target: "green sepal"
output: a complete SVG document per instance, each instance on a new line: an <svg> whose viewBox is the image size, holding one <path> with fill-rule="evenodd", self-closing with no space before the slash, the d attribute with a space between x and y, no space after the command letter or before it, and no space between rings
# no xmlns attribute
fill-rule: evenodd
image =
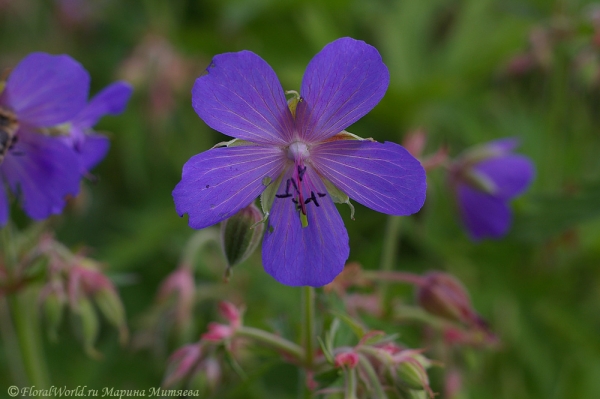
<svg viewBox="0 0 600 399"><path fill-rule="evenodd" d="M230 147L245 146L254 145L254 144L248 141L239 139L233 139L233 140L221 142L213 146L212 149L216 148L225 147Z"/></svg>
<svg viewBox="0 0 600 399"><path fill-rule="evenodd" d="M328 179L322 178L328 192L335 204L336 203L341 203L346 204L350 207L351 213L351 219L354 220L354 216L355 210L354 206L351 204L349 196L344 193L333 184Z"/></svg>
<svg viewBox="0 0 600 399"><path fill-rule="evenodd" d="M261 222L265 222L269 216L269 212L272 206L279 187L282 181L283 175L281 175L274 181L266 181L267 177L263 178L263 183L267 186L260 196L261 209L262 209L264 216Z"/></svg>

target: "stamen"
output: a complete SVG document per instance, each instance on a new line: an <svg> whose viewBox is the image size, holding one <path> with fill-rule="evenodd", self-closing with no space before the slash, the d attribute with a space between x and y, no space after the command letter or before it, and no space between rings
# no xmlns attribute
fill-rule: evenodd
<svg viewBox="0 0 600 399"><path fill-rule="evenodd" d="M297 167L298 177L301 182L303 178L303 177L306 172L307 168L305 165L303 169L299 164Z"/></svg>

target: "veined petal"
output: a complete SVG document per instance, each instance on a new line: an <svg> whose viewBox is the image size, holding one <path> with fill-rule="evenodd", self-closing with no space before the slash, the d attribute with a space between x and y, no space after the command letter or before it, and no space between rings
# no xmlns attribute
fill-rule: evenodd
<svg viewBox="0 0 600 399"><path fill-rule="evenodd" d="M313 142L323 140L340 132L355 122L377 105L386 92L389 82L389 73L377 50L364 42L348 38L341 38L327 45L311 60L303 77L301 92L302 101L298 104L296 118L300 135L304 140Z"/></svg>
<svg viewBox="0 0 600 399"><path fill-rule="evenodd" d="M473 168L479 173L489 178L494 184L495 188L494 195L505 200L509 199L518 195L528 188L533 179L535 171L534 165L527 157L519 155L510 155L506 156L487 159L476 164Z"/></svg>
<svg viewBox="0 0 600 399"><path fill-rule="evenodd" d="M206 151L191 158L183 167L182 179L172 192L178 215L182 216L187 213L189 217L189 224L191 228L200 229L212 225L232 216L240 210L248 205L266 188L267 181L275 181L282 171L285 158L282 151L275 147L268 147L251 145L243 146L216 148Z"/></svg>
<svg viewBox="0 0 600 399"><path fill-rule="evenodd" d="M425 201L426 189L426 179L425 172L419 161L400 145L390 142L381 143L364 140L338 140L316 145L311 150L311 160L319 172L352 199L370 208L383 213L395 215L409 215L418 212Z"/></svg>
<svg viewBox="0 0 600 399"><path fill-rule="evenodd" d="M292 286L313 286L318 287L329 283L342 271L349 254L348 235L340 215L329 195L318 196L318 206L312 202L306 205L308 225L302 228L298 207L290 198L276 198L272 208L263 242L262 252L263 264L266 271L280 283ZM323 183L309 165L304 176L305 187L310 188L320 193L327 193ZM291 176L291 170L283 179L280 192L287 192L286 182ZM310 198L310 191L305 190L303 198Z"/></svg>
<svg viewBox="0 0 600 399"><path fill-rule="evenodd" d="M3 103L11 108L17 115L21 123L25 123L35 126L54 126L71 120L86 104L89 88L90 77L86 70L76 61L67 55L59 55L55 56L44 53L32 53L22 60L9 75L3 95Z"/></svg>
<svg viewBox="0 0 600 399"><path fill-rule="evenodd" d="M485 238L499 238L506 234L509 228L511 220L511 212L505 201L495 196L490 195L472 188L464 184L459 184L457 188L458 203L463 221L471 238L475 240L479 240Z"/></svg>
<svg viewBox="0 0 600 399"><path fill-rule="evenodd" d="M5 189L4 179L0 175L0 227L3 227L7 222L9 218L9 204Z"/></svg>
<svg viewBox="0 0 600 399"><path fill-rule="evenodd" d="M19 197L24 210L32 219L39 220L44 219L53 214L61 213L65 205L65 199L67 195L78 195L81 176L78 155L58 138L50 137L35 133L30 133L20 129L19 134L19 140L12 151L8 153L0 168L1 172L13 192Z"/></svg>
<svg viewBox="0 0 600 399"><path fill-rule="evenodd" d="M109 85L92 98L85 108L76 116L72 123L83 129L92 127L98 122L100 118L107 114L116 115L124 111L133 89L129 83L123 81L119 81Z"/></svg>
<svg viewBox="0 0 600 399"><path fill-rule="evenodd" d="M242 51L235 53L227 53L215 56L204 74L197 79L192 90L192 105L202 120L212 128L226 135L260 144L285 144L293 135L293 120L281 85L273 69L259 56L249 51Z"/></svg>

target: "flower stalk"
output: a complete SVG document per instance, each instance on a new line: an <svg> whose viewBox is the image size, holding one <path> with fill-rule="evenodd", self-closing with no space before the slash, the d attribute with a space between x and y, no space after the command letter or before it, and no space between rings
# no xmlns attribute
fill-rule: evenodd
<svg viewBox="0 0 600 399"><path fill-rule="evenodd" d="M392 272L395 264L398 252L398 241L401 229L401 216L395 216L389 215L387 223L384 238L380 268L381 272ZM384 306L389 302L389 283L386 281L382 281L380 290L382 299Z"/></svg>
<svg viewBox="0 0 600 399"><path fill-rule="evenodd" d="M314 327L315 307L315 292L314 287L306 286L303 289L303 316L302 323L304 348L305 352L305 363L308 370L312 370L314 363L315 335Z"/></svg>

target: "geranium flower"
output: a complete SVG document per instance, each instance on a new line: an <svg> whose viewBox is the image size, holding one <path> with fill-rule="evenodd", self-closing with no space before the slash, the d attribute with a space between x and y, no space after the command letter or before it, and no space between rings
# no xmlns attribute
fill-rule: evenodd
<svg viewBox="0 0 600 399"><path fill-rule="evenodd" d="M69 127L69 134L62 137L63 141L73 148L80 156L82 173L87 173L105 157L108 151L110 144L109 139L105 136L100 134L96 134L92 129L99 119L108 114L113 115L120 114L125 108L132 93L132 86L125 82L119 81L108 86L91 99L84 109L76 115L74 119L70 121Z"/></svg>
<svg viewBox="0 0 600 399"><path fill-rule="evenodd" d="M463 222L472 240L480 240L487 237L492 238L499 238L507 234L511 221L511 211L508 205L510 200L524 192L532 182L535 172L534 164L526 156L511 154L518 145L518 139L508 138L493 141L469 150L455 160L450 168L450 182L456 194L458 205Z"/></svg>
<svg viewBox="0 0 600 399"><path fill-rule="evenodd" d="M39 220L61 212L64 207L66 195L76 195L79 190L79 181L81 177L78 155L58 138L41 134L39 130L62 124L71 120L82 110L86 103L89 86L89 75L80 64L67 55L55 56L43 53L32 53L22 60L11 72L0 95L0 226L7 223L9 215L9 205L6 189L10 189L19 199L26 214L33 219Z"/></svg>
<svg viewBox="0 0 600 399"><path fill-rule="evenodd" d="M288 101L274 71L263 59L249 51L222 54L214 57L205 74L197 79L192 91L192 104L199 116L212 128L237 139L220 148L214 148L193 157L184 165L182 179L173 192L177 213L189 215L189 226L198 229L212 225L230 217L262 193L263 208L270 211L263 241L262 253L264 269L282 284L320 286L330 283L342 270L349 254L348 235L334 202L349 202L348 197L377 211L397 215L407 215L417 212L424 203L426 186L425 173L419 162L398 144L360 139L344 130L371 110L383 97L389 82L389 73L376 49L366 43L349 38L342 38L329 44L309 62L303 79L300 94Z"/></svg>

